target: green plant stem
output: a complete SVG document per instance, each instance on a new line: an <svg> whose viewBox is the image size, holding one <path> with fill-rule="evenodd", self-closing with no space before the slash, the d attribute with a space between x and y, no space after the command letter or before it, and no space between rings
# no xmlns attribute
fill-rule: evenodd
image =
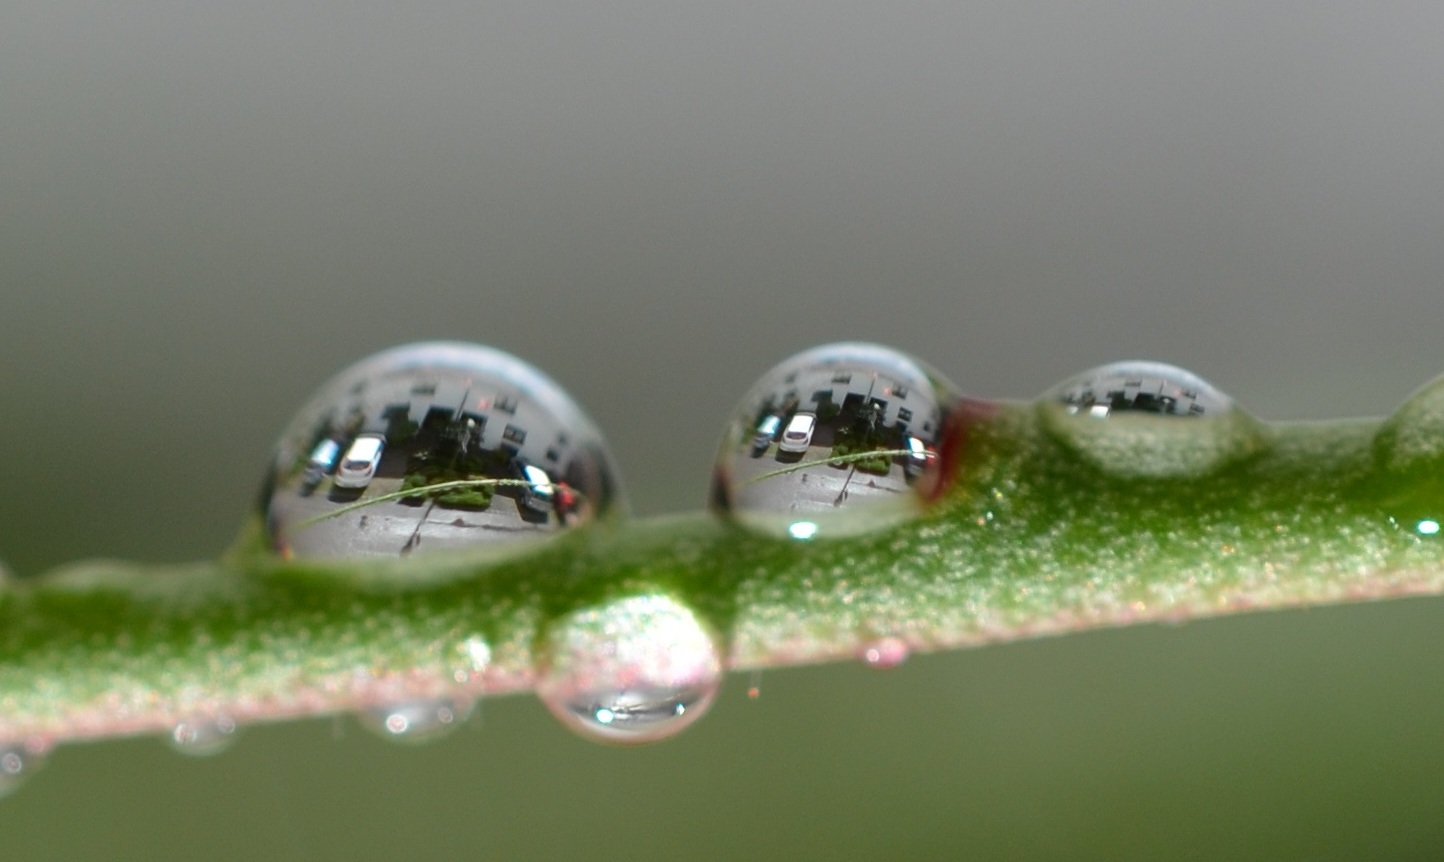
<svg viewBox="0 0 1444 862"><path fill-rule="evenodd" d="M1102 474L1042 430L1032 405L1008 403L969 426L956 474L938 501L914 520L869 535L804 543L754 534L706 514L593 524L540 543L370 562L281 561L265 554L253 523L236 549L218 561L174 567L98 561L70 566L0 593L0 741L50 742L165 730L182 720L224 714L242 723L314 715L411 698L500 694L530 689L548 624L564 614L624 596L661 590L687 603L721 633L731 669L748 669L857 657L879 637L896 637L915 650L941 649L1137 622L1170 621L1248 610L1444 591L1444 542L1413 527L1440 496L1430 480L1382 472L1373 449L1377 420L1265 426L1266 446L1243 462L1195 478L1127 479Z"/></svg>

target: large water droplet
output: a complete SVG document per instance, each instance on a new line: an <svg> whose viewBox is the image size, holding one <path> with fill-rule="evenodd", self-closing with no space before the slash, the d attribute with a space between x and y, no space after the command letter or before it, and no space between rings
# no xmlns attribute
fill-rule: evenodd
<svg viewBox="0 0 1444 862"><path fill-rule="evenodd" d="M1098 467L1120 476L1183 476L1203 473L1258 451L1263 445L1262 430L1254 419L1233 404L1232 400L1201 378L1181 368L1157 362L1131 361L1101 366L1070 379L1043 396L1038 405L1045 425L1059 438Z"/></svg>
<svg viewBox="0 0 1444 862"><path fill-rule="evenodd" d="M389 740L410 743L430 742L445 737L461 726L471 714L474 702L445 698L435 698L366 709L357 714L358 721L369 730L381 737Z"/></svg>
<svg viewBox="0 0 1444 862"><path fill-rule="evenodd" d="M559 721L584 736L601 741L626 744L650 742L678 733L707 711L721 684L722 662L716 638L690 609L664 594L631 597L570 615L556 623L548 633L537 688L538 695Z"/></svg>
<svg viewBox="0 0 1444 862"><path fill-rule="evenodd" d="M0 798L13 792L31 775L41 767L44 755L23 744L0 744Z"/></svg>
<svg viewBox="0 0 1444 862"><path fill-rule="evenodd" d="M173 749L183 754L200 757L218 754L230 748L236 740L237 725L229 716L208 716L194 718L179 723L173 728L168 741Z"/></svg>
<svg viewBox="0 0 1444 862"><path fill-rule="evenodd" d="M938 456L945 418L958 399L954 389L938 373L892 348L866 343L837 343L814 348L790 357L771 369L747 392L725 428L713 479L712 507L751 528L799 540L860 533L893 524L919 512L925 499L935 495L941 472Z"/></svg>
<svg viewBox="0 0 1444 862"><path fill-rule="evenodd" d="M464 343L437 342L403 346L377 354L341 372L302 408L279 440L262 504L272 545L281 555L303 557L395 556L421 550L452 548L548 535L619 508L620 492L614 464L596 427L557 384L529 364L498 350Z"/></svg>

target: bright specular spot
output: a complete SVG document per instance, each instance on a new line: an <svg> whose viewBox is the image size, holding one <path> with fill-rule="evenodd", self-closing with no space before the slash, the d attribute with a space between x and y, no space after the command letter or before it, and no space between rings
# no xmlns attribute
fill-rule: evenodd
<svg viewBox="0 0 1444 862"><path fill-rule="evenodd" d="M866 343L839 343L818 347L790 357L771 369L744 395L723 432L711 495L713 509L750 528L798 540L856 534L890 526L921 511L923 500L934 496L940 476L938 455L945 417L957 400L956 391L935 371L892 348Z"/></svg>
<svg viewBox="0 0 1444 862"><path fill-rule="evenodd" d="M794 538L800 540L807 540L812 538L816 533L818 528L816 523L811 521L798 521L790 525L787 532Z"/></svg>
<svg viewBox="0 0 1444 862"><path fill-rule="evenodd" d="M287 557L378 557L544 536L593 519L618 505L618 483L610 454L593 423L558 385L532 366L506 353L478 345L442 342L399 346L358 363L329 381L301 410L278 442L262 506L273 549Z"/></svg>
<svg viewBox="0 0 1444 862"><path fill-rule="evenodd" d="M1441 526L1438 521L1430 519L1426 519L1418 522L1416 526L1416 531L1422 535L1434 535L1440 532Z"/></svg>

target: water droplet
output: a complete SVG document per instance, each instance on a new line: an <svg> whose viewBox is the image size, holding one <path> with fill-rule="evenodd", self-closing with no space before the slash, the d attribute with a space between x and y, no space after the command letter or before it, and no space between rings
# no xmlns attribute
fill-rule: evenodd
<svg viewBox="0 0 1444 862"><path fill-rule="evenodd" d="M536 691L547 707L564 724L587 738L622 744L651 742L677 733L707 712L721 684L722 662L716 638L691 610L665 594L631 597L572 614L556 623L548 633Z"/></svg>
<svg viewBox="0 0 1444 862"><path fill-rule="evenodd" d="M620 508L620 489L611 457L597 428L559 386L531 365L498 350L463 343L439 342L403 346L379 353L341 372L302 408L278 442L262 505L273 549L287 557L373 557L546 536Z"/></svg>
<svg viewBox="0 0 1444 862"><path fill-rule="evenodd" d="M1377 469L1372 476L1371 489L1377 496L1392 525L1418 541L1438 542L1444 537L1440 527L1444 522L1444 459L1444 376L1430 382L1411 395L1382 425L1375 436L1374 447Z"/></svg>
<svg viewBox="0 0 1444 862"><path fill-rule="evenodd" d="M945 418L959 400L953 387L932 369L891 348L867 343L837 343L814 348L790 357L771 369L747 392L725 429L713 478L712 508L754 529L802 541L827 536L851 535L891 525L914 515L936 493L941 473L939 454Z"/></svg>
<svg viewBox="0 0 1444 862"><path fill-rule="evenodd" d="M209 756L221 753L231 747L236 739L237 724L228 716L211 716L209 717L198 717L178 723L172 730L169 741L173 749L180 753L193 756Z"/></svg>
<svg viewBox="0 0 1444 862"><path fill-rule="evenodd" d="M0 798L13 792L43 764L43 754L23 744L0 745Z"/></svg>
<svg viewBox="0 0 1444 862"><path fill-rule="evenodd" d="M401 703L363 710L357 714L358 721L369 730L386 739L410 743L431 742L445 737L461 726L472 713L473 701L460 701L449 697Z"/></svg>
<svg viewBox="0 0 1444 862"><path fill-rule="evenodd" d="M1382 426L1375 439L1376 451L1383 466L1391 472L1437 472L1437 468L1444 459L1444 376L1430 382L1412 394Z"/></svg>
<svg viewBox="0 0 1444 862"><path fill-rule="evenodd" d="M865 646L862 655L864 662L871 667L881 669L887 669L895 667L904 662L910 656L910 647L905 641L899 638L890 636L881 638Z"/></svg>
<svg viewBox="0 0 1444 862"><path fill-rule="evenodd" d="M1258 451L1263 446L1263 433L1257 422L1212 385L1186 370L1158 362L1130 361L1101 366L1074 377L1045 394L1038 404L1045 424L1061 440L1098 467L1120 476L1181 476L1201 474Z"/></svg>

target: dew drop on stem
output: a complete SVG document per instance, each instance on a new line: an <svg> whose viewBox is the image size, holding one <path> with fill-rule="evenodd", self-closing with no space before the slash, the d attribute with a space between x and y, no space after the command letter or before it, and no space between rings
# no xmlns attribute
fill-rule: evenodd
<svg viewBox="0 0 1444 862"><path fill-rule="evenodd" d="M448 698L436 698L411 701L365 709L357 713L358 723L378 736L391 741L407 743L422 743L434 741L450 735L466 721L473 709L473 701Z"/></svg>
<svg viewBox="0 0 1444 862"><path fill-rule="evenodd" d="M206 716L193 718L176 724L169 737L169 743L174 750L183 754L200 757L216 755L230 748L235 742L237 735L237 725L229 716Z"/></svg>
<svg viewBox="0 0 1444 862"><path fill-rule="evenodd" d="M922 512L926 501L937 496L943 475L939 456L947 414L959 403L955 388L934 370L892 348L869 343L851 342L820 346L789 357L765 373L746 393L725 426L713 475L712 510L751 529L799 541L859 534L891 526Z"/></svg>
<svg viewBox="0 0 1444 862"><path fill-rule="evenodd" d="M389 557L434 550L510 543L552 535L622 508L621 492L613 460L596 426L554 381L524 361L496 349L464 343L436 342L407 345L381 352L342 371L301 408L276 445L261 503L270 544L282 557Z"/></svg>
<svg viewBox="0 0 1444 862"><path fill-rule="evenodd" d="M1041 397L1038 406L1044 424L1054 436L1095 467L1121 477L1195 476L1203 474L1257 452L1265 444L1259 424L1224 394L1203 379L1184 369L1158 362L1130 361L1100 366L1065 381Z"/></svg>
<svg viewBox="0 0 1444 862"><path fill-rule="evenodd" d="M1374 489L1390 524L1416 541L1432 543L1444 540L1444 463L1444 376L1428 383L1412 394L1381 426L1374 438L1375 470Z"/></svg>
<svg viewBox="0 0 1444 862"><path fill-rule="evenodd" d="M13 792L43 764L43 755L23 744L0 744L0 798Z"/></svg>
<svg viewBox="0 0 1444 862"><path fill-rule="evenodd" d="M878 669L890 669L903 663L910 655L910 648L906 641L896 637L889 636L877 639L866 644L862 651L862 657L865 664L870 667Z"/></svg>
<svg viewBox="0 0 1444 862"><path fill-rule="evenodd" d="M719 689L723 670L719 642L708 626L680 601L659 594L629 597L570 614L552 625L546 636L537 683L537 693L549 710L566 726L588 739L619 744L646 743L675 735L707 712Z"/></svg>

